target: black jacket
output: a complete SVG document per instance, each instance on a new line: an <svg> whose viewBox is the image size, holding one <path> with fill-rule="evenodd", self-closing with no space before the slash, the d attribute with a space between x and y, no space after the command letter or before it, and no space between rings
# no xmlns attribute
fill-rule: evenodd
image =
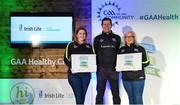
<svg viewBox="0 0 180 105"><path fill-rule="evenodd" d="M126 45L120 48L118 52L118 54L122 54L133 53L142 53L142 70L134 71L123 71L122 74L122 79L127 80L144 80L145 78L145 76L144 67L148 66L150 62L149 61L147 54L145 50L142 46L133 44L129 46Z"/></svg>
<svg viewBox="0 0 180 105"><path fill-rule="evenodd" d="M67 46L64 53L64 61L65 63L68 67L69 68L68 73L71 73L71 69L70 71L71 67L71 54L92 54L93 53L92 48L92 46L91 45L86 43L82 44L81 45L75 42L70 42Z"/></svg>
<svg viewBox="0 0 180 105"><path fill-rule="evenodd" d="M96 55L97 55L97 66L98 68L101 67L109 69L110 67L110 69L114 69L116 65L116 58L119 47L120 49L121 40L120 36L117 35L113 33L112 32L108 34L103 32L101 32L103 33L99 35L94 38L93 45L93 50Z"/></svg>

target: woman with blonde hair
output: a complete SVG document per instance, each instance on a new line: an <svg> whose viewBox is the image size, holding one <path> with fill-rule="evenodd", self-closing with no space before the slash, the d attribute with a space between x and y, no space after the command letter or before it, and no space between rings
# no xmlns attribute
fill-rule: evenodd
<svg viewBox="0 0 180 105"><path fill-rule="evenodd" d="M134 31L129 31L124 34L124 46L123 46L119 49L118 54L122 54L137 53L142 53L142 68L141 70L133 71L132 70L126 71L122 71L122 79L125 90L127 92L129 100L129 104L142 105L143 103L143 94L145 79L145 74L144 67L145 67L149 65L149 60L146 52L144 48L141 46L137 44L136 35Z"/></svg>

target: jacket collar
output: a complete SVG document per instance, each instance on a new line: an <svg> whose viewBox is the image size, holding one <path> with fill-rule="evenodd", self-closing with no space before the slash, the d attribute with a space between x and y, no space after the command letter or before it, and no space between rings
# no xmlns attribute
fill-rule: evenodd
<svg viewBox="0 0 180 105"><path fill-rule="evenodd" d="M114 33L112 31L108 32L110 33L102 32L102 35L108 35Z"/></svg>
<svg viewBox="0 0 180 105"><path fill-rule="evenodd" d="M136 46L136 44L132 43L134 44L130 44L130 46L127 46L129 45L125 44L126 47L129 47L131 48Z"/></svg>

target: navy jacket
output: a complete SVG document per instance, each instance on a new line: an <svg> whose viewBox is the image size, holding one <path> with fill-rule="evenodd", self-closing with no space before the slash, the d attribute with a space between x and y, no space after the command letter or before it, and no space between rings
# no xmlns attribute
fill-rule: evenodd
<svg viewBox="0 0 180 105"><path fill-rule="evenodd" d="M117 35L113 33L112 32L107 34L108 33L101 32L103 33L99 35L94 38L93 44L93 48L95 55L96 53L97 59L97 65L98 69L100 67L114 69L116 65L116 58L119 47L120 49L121 40L120 36Z"/></svg>
<svg viewBox="0 0 180 105"><path fill-rule="evenodd" d="M92 54L93 53L92 48L92 46L91 45L86 43L82 44L79 44L75 42L70 42L67 46L65 50L64 57L64 61L66 65L67 65L69 69L68 72L71 73L71 69L70 71L71 67L71 54Z"/></svg>
<svg viewBox="0 0 180 105"><path fill-rule="evenodd" d="M118 54L122 54L135 53L142 53L142 70L134 71L123 71L122 74L122 79L127 80L144 80L145 78L145 76L144 67L148 66L150 62L149 61L147 54L145 50L142 46L133 44L129 46L126 45L120 48L118 52Z"/></svg>

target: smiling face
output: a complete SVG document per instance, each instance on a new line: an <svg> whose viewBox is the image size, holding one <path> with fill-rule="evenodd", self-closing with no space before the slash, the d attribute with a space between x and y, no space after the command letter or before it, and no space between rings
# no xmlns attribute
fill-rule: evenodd
<svg viewBox="0 0 180 105"><path fill-rule="evenodd" d="M81 31L80 29L76 35L78 43L81 44L85 43L86 39L87 36L86 31L81 29Z"/></svg>
<svg viewBox="0 0 180 105"><path fill-rule="evenodd" d="M109 20L105 20L105 22L104 20L102 24L103 32L107 33L111 32L111 28L112 26L110 21Z"/></svg>
<svg viewBox="0 0 180 105"><path fill-rule="evenodd" d="M128 32L126 33L125 34L125 38L124 36L125 40L125 45L126 43L129 47L131 44L135 44L135 34L134 36L133 32Z"/></svg>

